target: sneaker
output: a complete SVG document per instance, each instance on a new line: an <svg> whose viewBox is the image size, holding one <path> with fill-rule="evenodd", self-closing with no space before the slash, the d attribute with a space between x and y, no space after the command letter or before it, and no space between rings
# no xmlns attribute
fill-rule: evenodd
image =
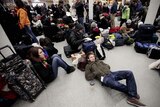
<svg viewBox="0 0 160 107"><path fill-rule="evenodd" d="M138 99L140 99L140 97L138 93L135 97Z"/></svg>
<svg viewBox="0 0 160 107"><path fill-rule="evenodd" d="M133 97L132 98L128 98L127 101L127 103L138 107L141 106L146 106L146 105L142 103L137 99Z"/></svg>
<svg viewBox="0 0 160 107"><path fill-rule="evenodd" d="M73 66L69 66L66 71L67 73L68 74L76 70L75 69Z"/></svg>

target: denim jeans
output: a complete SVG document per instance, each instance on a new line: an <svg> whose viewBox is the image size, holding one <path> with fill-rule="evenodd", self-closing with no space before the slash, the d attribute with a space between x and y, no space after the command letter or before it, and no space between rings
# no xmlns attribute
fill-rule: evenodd
<svg viewBox="0 0 160 107"><path fill-rule="evenodd" d="M78 21L83 27L84 25L84 17L78 17Z"/></svg>
<svg viewBox="0 0 160 107"><path fill-rule="evenodd" d="M56 78L58 73L58 67L62 67L63 69L67 70L67 69L69 66L61 57L56 54L55 54L51 57L52 59L52 68L53 74L53 78Z"/></svg>
<svg viewBox="0 0 160 107"><path fill-rule="evenodd" d="M36 37L32 31L30 26L26 26L24 27L26 32L31 38L33 43L38 43L38 41Z"/></svg>
<svg viewBox="0 0 160 107"><path fill-rule="evenodd" d="M134 76L132 72L128 70L121 70L123 71L112 72L104 77L103 82L104 85L106 86L114 89L125 93L129 96L131 97L135 97L137 94L137 88ZM126 79L126 85L123 84L118 81L123 79Z"/></svg>

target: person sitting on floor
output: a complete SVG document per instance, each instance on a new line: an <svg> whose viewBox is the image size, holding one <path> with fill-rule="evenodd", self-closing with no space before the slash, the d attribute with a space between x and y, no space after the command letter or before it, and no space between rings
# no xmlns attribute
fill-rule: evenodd
<svg viewBox="0 0 160 107"><path fill-rule="evenodd" d="M131 36L132 38L132 35L134 32L132 21L129 19L125 22L127 23L123 23L123 25L121 27L120 33L121 32L123 36Z"/></svg>
<svg viewBox="0 0 160 107"><path fill-rule="evenodd" d="M28 53L28 57L31 61L35 69L45 83L49 83L50 82L56 78L58 73L58 67L62 67L67 73L68 74L76 70L75 69L74 67L67 64L59 55L55 54L54 54L50 59L46 53L44 53L43 49L40 47L33 47L29 49Z"/></svg>
<svg viewBox="0 0 160 107"><path fill-rule="evenodd" d="M38 36L42 34L43 32L42 33L43 29L43 25L41 21L38 17L38 15L33 15L33 20L31 21L32 25L32 29L36 36Z"/></svg>
<svg viewBox="0 0 160 107"><path fill-rule="evenodd" d="M78 24L75 24L75 27L70 34L67 40L68 40L68 43L75 52L79 52L81 49L81 44L85 41L84 37L85 39L84 34L84 27L80 24L76 23Z"/></svg>
<svg viewBox="0 0 160 107"><path fill-rule="evenodd" d="M137 88L136 83L134 76L132 72L128 70L123 70L115 72L111 72L110 67L109 65L100 60L96 59L95 54L92 52L88 52L86 55L87 64L85 68L85 76L86 80L90 81L95 79L99 79L97 80L101 81L102 85L109 87L122 92L128 95L127 103L137 106L145 106L144 104L139 101L140 97L137 92ZM127 80L126 81L126 85L123 84L118 81L123 79Z"/></svg>

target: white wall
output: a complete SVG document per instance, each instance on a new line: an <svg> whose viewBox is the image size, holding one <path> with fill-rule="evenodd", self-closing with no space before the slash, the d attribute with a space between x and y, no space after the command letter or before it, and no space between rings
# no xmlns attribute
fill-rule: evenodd
<svg viewBox="0 0 160 107"><path fill-rule="evenodd" d="M6 45L12 46L10 47L14 50L12 45L6 34L3 29L0 23L0 47L2 47ZM5 56L11 55L12 53L9 49L6 49L2 50L2 54L3 52ZM1 61L2 57L0 54L0 59Z"/></svg>
<svg viewBox="0 0 160 107"><path fill-rule="evenodd" d="M160 1L158 0L150 0L149 8L148 9L145 21L146 24L153 24L156 17L157 12L160 5Z"/></svg>

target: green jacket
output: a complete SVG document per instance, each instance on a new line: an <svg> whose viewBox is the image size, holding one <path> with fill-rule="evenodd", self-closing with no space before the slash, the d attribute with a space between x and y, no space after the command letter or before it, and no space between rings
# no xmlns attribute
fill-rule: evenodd
<svg viewBox="0 0 160 107"><path fill-rule="evenodd" d="M128 6L124 6L122 10L122 19L129 19L130 17L130 8Z"/></svg>
<svg viewBox="0 0 160 107"><path fill-rule="evenodd" d="M86 80L90 81L91 80L96 79L100 80L101 78L101 76L108 75L106 74L110 73L110 67L107 63L106 65L103 61L97 59L95 62L88 62L88 63L85 68L85 76Z"/></svg>

